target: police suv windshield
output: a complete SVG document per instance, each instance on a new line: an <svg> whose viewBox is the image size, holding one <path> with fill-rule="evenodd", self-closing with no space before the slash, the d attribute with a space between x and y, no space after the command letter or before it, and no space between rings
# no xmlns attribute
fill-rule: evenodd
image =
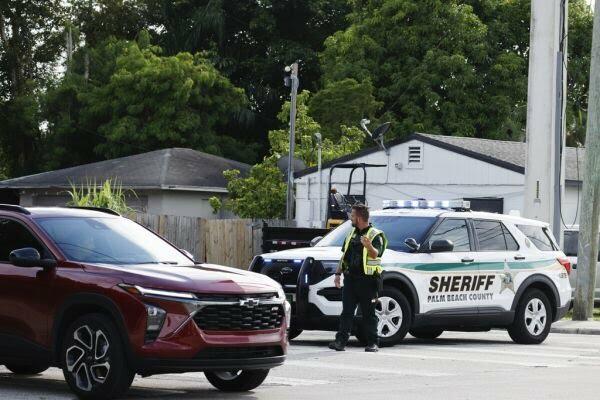
<svg viewBox="0 0 600 400"><path fill-rule="evenodd" d="M125 218L57 217L50 218L37 218L36 221L62 251L69 260L80 262L115 264L123 265L130 264L155 264L192 265L193 261L186 257L178 250L151 232L134 222Z"/></svg>
<svg viewBox="0 0 600 400"><path fill-rule="evenodd" d="M408 238L414 238L418 243L422 243L427 233L436 221L435 217L388 216L371 216L370 221L374 227L384 231L388 241L388 249L403 252L411 252L411 249L403 242ZM327 235L315 245L316 247L337 246L341 247L352 227L350 221L346 221Z"/></svg>

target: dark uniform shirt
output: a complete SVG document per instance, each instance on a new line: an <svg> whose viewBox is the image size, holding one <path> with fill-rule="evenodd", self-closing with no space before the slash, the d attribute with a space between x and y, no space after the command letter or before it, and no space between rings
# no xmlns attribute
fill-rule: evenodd
<svg viewBox="0 0 600 400"><path fill-rule="evenodd" d="M361 236L366 235L371 226L371 225L359 231L355 231L348 245L349 247L344 257L343 261L348 273L354 276L364 276L363 255L363 246L360 240ZM378 257L381 257L383 250L383 241L380 234L372 241L373 247L378 250Z"/></svg>

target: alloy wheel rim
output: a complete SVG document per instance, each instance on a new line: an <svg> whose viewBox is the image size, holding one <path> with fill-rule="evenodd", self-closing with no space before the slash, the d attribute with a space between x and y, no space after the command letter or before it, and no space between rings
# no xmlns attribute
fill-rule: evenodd
<svg viewBox="0 0 600 400"><path fill-rule="evenodd" d="M403 315L400 304L392 297L383 296L379 298L375 309L378 320L377 330L379 335L377 336L387 338L393 336L399 331L402 325Z"/></svg>
<svg viewBox="0 0 600 400"><path fill-rule="evenodd" d="M109 350L110 344L106 335L101 329L95 330L91 329L88 325L83 325L75 330L73 334L72 344L66 351L65 359L67 370L73 377L77 388L84 391L90 391L96 386L103 384L108 377L111 365L109 355Z"/></svg>
<svg viewBox="0 0 600 400"><path fill-rule="evenodd" d="M546 308L544 304L541 300L537 298L533 298L528 302L526 306L524 315L525 323L527 329L530 334L534 336L539 336L544 330L546 326L547 322L547 313Z"/></svg>

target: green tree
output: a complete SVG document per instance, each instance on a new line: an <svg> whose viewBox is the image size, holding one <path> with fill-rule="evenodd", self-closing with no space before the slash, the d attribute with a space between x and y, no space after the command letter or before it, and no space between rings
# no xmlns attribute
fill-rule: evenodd
<svg viewBox="0 0 600 400"><path fill-rule="evenodd" d="M253 166L247 176L242 176L238 170L230 170L224 172L228 185L229 198L224 205L240 217L249 218L279 218L283 216L285 210L286 186L283 175L277 166L277 160L289 153L289 139L288 130L284 129L269 131L270 153L262 162ZM307 90L298 95L297 101L295 157L305 162L307 166L314 166L317 162L317 144L314 134L321 131L320 125L310 116L309 104L310 94ZM325 162L359 150L364 140L364 134L357 127L340 126L341 136L335 141L327 137L322 140L322 161ZM277 118L284 127L289 125L290 102L285 102Z"/></svg>
<svg viewBox="0 0 600 400"><path fill-rule="evenodd" d="M514 106L511 93L527 82L515 78L513 74L522 70L524 59L509 51L496 55L490 50L487 40L488 30L469 5L453 0L429 0L424 3L407 0L355 0L350 18L351 26L327 39L322 57L325 82L333 82L352 77L358 81L372 80L377 98L385 103L384 109L397 121L394 125L397 134L404 135L416 131L472 136L484 136L496 131L502 124Z"/></svg>
<svg viewBox="0 0 600 400"><path fill-rule="evenodd" d="M376 112L382 107L383 103L376 100L373 94L374 89L370 79L360 83L350 77L342 80L328 83L323 89L319 91L311 98L309 106L311 114L320 125L324 136L330 138L337 138L340 134L340 125L353 126L357 125L362 118L374 118Z"/></svg>
<svg viewBox="0 0 600 400"><path fill-rule="evenodd" d="M296 60L300 61L301 88L315 92L319 87L321 74L318 52L322 50L325 38L348 25L345 17L350 9L347 0L181 0L148 0L155 4L153 8L160 11L160 17L154 24L162 29L154 34L168 55L184 51L190 52L209 51L216 66L237 86L243 88L250 102L249 110L231 123L231 132L238 132L233 137L259 142L264 152L268 150L267 132L278 127L277 115L285 98L289 98L289 89L282 84L283 68Z"/></svg>
<svg viewBox="0 0 600 400"><path fill-rule="evenodd" d="M75 54L70 70L59 84L49 90L46 98L45 109L49 124L48 142L52 150L46 165L53 168L65 166L64 162L77 163L122 156L168 147L188 147L215 154L228 156L236 152L242 160L246 151L252 157L252 145L241 145L230 137L219 132L235 112L244 108L247 102L242 90L234 86L201 54L180 53L174 56L161 56L161 48L149 45L149 36L142 33L135 42L109 38L97 46ZM89 76L85 78L85 57L89 57ZM65 156L75 152L73 158Z"/></svg>
<svg viewBox="0 0 600 400"><path fill-rule="evenodd" d="M39 94L52 78L54 69L61 50L63 39L61 30L64 13L62 2L58 0L10 0L0 2L0 152L6 173L11 176L37 171L39 167L37 160L44 132L40 125L40 115Z"/></svg>

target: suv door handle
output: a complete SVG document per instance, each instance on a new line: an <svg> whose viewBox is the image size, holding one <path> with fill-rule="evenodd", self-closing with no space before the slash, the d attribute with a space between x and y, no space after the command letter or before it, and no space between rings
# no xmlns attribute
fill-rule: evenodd
<svg viewBox="0 0 600 400"><path fill-rule="evenodd" d="M474 261L474 259L470 257L465 257L464 259L463 257L461 261L464 263L469 263Z"/></svg>
<svg viewBox="0 0 600 400"><path fill-rule="evenodd" d="M521 255L515 255L514 258L516 260L524 260L525 258L525 256Z"/></svg>

